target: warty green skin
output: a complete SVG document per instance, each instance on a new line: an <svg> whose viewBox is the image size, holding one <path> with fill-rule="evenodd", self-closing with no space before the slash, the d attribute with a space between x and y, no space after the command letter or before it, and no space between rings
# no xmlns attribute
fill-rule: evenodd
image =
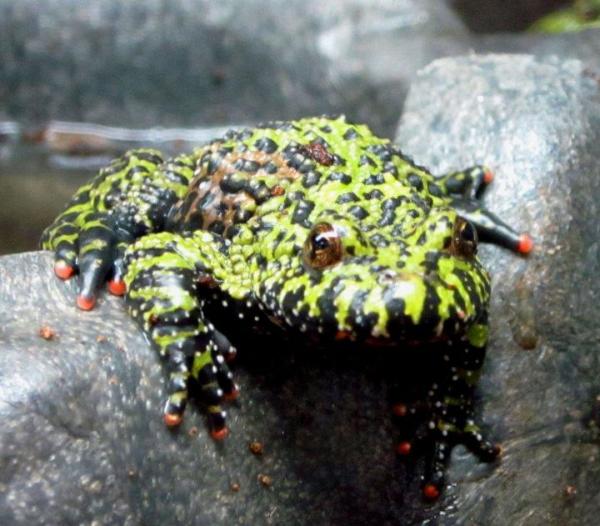
<svg viewBox="0 0 600 526"><path fill-rule="evenodd" d="M430 390L430 464L425 479L430 496L442 485L444 467L453 444L464 443L486 461L496 457L497 449L484 440L472 419L472 391L482 366L487 338L487 308L490 291L489 277L472 250L473 224L482 238L516 250L520 236L478 204L488 172L479 166L437 178L408 159L387 140L375 136L366 126L347 123L344 118L319 117L264 125L234 132L192 152L166 161L154 150L133 150L116 160L76 194L67 208L44 233L42 247L56 252L57 273L63 277L80 272L80 307L91 307L96 290L106 278L116 292L124 279L128 309L166 362L169 376L165 421L170 425L180 424L191 384L197 384L207 405L213 436L221 439L226 431L222 399L235 396L237 390L225 359L235 351L207 316L207 306L217 304L241 320L259 327L273 323L288 333L300 332L325 344L341 339L359 344L396 347L433 342L448 342L448 385ZM338 245L326 248L326 265L314 264L315 235L324 224Z"/></svg>

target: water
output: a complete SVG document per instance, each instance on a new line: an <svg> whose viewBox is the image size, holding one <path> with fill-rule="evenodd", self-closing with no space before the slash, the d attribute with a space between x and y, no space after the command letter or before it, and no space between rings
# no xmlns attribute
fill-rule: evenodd
<svg viewBox="0 0 600 526"><path fill-rule="evenodd" d="M145 146L154 147L169 155L191 150L196 146L223 134L228 127L219 127L188 129L149 129L141 130L109 127L91 124L53 121L41 129L25 131L15 122L0 122L0 255L36 249L42 232L63 208L76 189L94 175L98 169L129 148Z"/></svg>

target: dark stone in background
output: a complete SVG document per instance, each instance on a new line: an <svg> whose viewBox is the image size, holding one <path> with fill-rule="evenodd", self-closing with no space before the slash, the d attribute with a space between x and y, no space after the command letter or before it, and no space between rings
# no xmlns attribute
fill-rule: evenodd
<svg viewBox="0 0 600 526"><path fill-rule="evenodd" d="M508 2L504 0L450 0L449 4L459 12L469 29L474 32L479 33L508 32L524 31L534 22L546 14L570 4L572 0L512 0Z"/></svg>
<svg viewBox="0 0 600 526"><path fill-rule="evenodd" d="M308 0L287 2L219 0L150 0L140 3L99 0L83 3L76 0L56 0L42 4L34 0L0 0L0 107L0 114L31 124L53 119L85 121L139 128L151 126L195 126L216 124L249 123L277 118L282 119L329 112L346 112L357 120L366 121L383 133L393 133L410 76L432 59L465 50L460 41L468 36L465 27L443 2L428 0L393 2L377 0L350 0L339 2Z"/></svg>
<svg viewBox="0 0 600 526"><path fill-rule="evenodd" d="M52 276L49 254L24 254L0 258L0 357L0 416L0 513L6 525L58 523L138 524L435 525L595 525L600 511L598 333L597 317L600 228L598 224L600 108L599 85L580 62L515 55L443 59L423 70L412 87L398 132L398 142L408 154L439 172L485 161L497 174L486 200L491 209L536 238L536 250L527 260L493 247L482 248L482 256L494 279L489 356L480 388L481 414L491 434L502 442L506 452L498 467L478 463L465 450L455 450L445 495L435 505L424 504L419 495L419 464L407 468L394 457L386 378L389 367L384 360L368 366L359 358L287 351L261 357L253 345L240 346L240 362L235 371L243 389L239 406L230 410L231 437L220 447L205 436L203 418L191 407L181 432L172 436L161 424L162 376L158 362L116 298L105 299L93 313L83 313L74 308L74 283L62 284ZM258 459L247 450L249 441L261 440L266 452ZM45 325L56 331L55 340L41 340L37 330ZM263 487L256 478L261 474L272 476L272 487ZM200 434L188 435L195 425Z"/></svg>
<svg viewBox="0 0 600 526"><path fill-rule="evenodd" d="M57 0L46 2L0 0L0 118L16 120L26 126L39 126L53 119L90 122L135 128L158 126L203 126L248 123L277 118L287 119L311 114L344 112L352 119L369 123L378 134L392 135L408 88L417 71L434 59L481 49L494 52L517 51L543 55L551 53L598 63L598 56L581 49L590 43L597 48L595 33L589 32L584 36L501 35L492 39L472 37L457 13L463 14L470 28L484 34L501 29L520 29L562 2L533 0L512 1L509 9L501 0L404 0L396 3L383 0L349 0L334 2L307 0L282 3L270 1L150 0L143 3L127 3L104 0L82 3L75 0Z"/></svg>

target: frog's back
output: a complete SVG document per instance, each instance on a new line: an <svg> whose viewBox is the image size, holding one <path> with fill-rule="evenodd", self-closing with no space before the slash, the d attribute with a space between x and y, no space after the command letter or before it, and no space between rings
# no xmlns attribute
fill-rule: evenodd
<svg viewBox="0 0 600 526"><path fill-rule="evenodd" d="M435 184L430 174L407 159L385 139L377 137L365 126L347 123L344 118L315 117L289 122L275 122L248 129L230 131L222 138L196 151L198 162L195 175L186 197L179 202L171 216L171 222L177 230L208 230L230 237L236 230L234 225L247 222L254 216L263 217L274 211L288 210L290 221L308 228L316 215L334 211L347 213L365 225L365 231L376 228L380 231L398 220L394 215L399 207L416 218L425 214L435 198Z"/></svg>

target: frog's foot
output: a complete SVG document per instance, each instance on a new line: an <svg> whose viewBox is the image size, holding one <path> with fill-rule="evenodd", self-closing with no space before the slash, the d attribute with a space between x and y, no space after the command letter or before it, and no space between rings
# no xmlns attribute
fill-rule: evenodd
<svg viewBox="0 0 600 526"><path fill-rule="evenodd" d="M480 241L493 243L518 253L525 255L529 254L533 248L533 240L527 233L520 234L482 206L480 200L486 188L493 181L494 176L490 169L484 166L478 165L464 170L447 174L436 178L436 182L445 194L453 198L453 206L459 211L460 215L469 221L475 226Z"/></svg>
<svg viewBox="0 0 600 526"><path fill-rule="evenodd" d="M465 446L483 462L493 462L500 454L501 450L500 446L493 444L485 438L482 432L473 420L468 420L466 425L461 429L440 419L429 421L430 434L424 438L427 450L425 473L422 489L424 497L431 500L437 499L441 493L445 482L445 473L453 447L460 444Z"/></svg>
<svg viewBox="0 0 600 526"><path fill-rule="evenodd" d="M483 462L492 462L501 454L501 447L487 440L479 427L473 419L467 419L464 425L459 426L457 422L451 422L447 415L455 412L438 404L434 411L427 411L424 405L410 406L406 404L395 404L394 413L401 425L402 437L396 446L397 454L404 457L415 454L421 454L425 456L425 471L422 487L423 496L428 500L436 500L441 494L445 481L445 474L452 450L455 446L461 444L466 447ZM423 412L429 413L429 417L423 421Z"/></svg>
<svg viewBox="0 0 600 526"><path fill-rule="evenodd" d="M117 249L118 239L113 230L110 219L106 214L96 213L88 210L84 212L65 216L59 224L45 232L42 244L43 248L54 249L55 253L54 273L61 279L69 279L79 272L80 278L79 293L77 299L77 304L81 309L86 310L93 308L95 301L95 292L101 282L105 280L110 271L114 273L113 263Z"/></svg>
<svg viewBox="0 0 600 526"><path fill-rule="evenodd" d="M494 180L494 174L487 166L477 165L467 169L447 174L436 178L436 182L441 185L446 193L474 200L480 199L488 185Z"/></svg>
<svg viewBox="0 0 600 526"><path fill-rule="evenodd" d="M210 432L212 437L218 440L225 438L228 433L226 425L226 414L220 405L225 401L235 400L239 394L239 390L227 365L223 356L216 351L195 352L191 361L191 366L185 352L180 349L173 349L168 352L168 360L169 377L167 385L168 397L164 409L163 418L166 425L173 428L179 426L183 420L183 415L191 392L197 395L200 400L206 404L208 415Z"/></svg>
<svg viewBox="0 0 600 526"><path fill-rule="evenodd" d="M77 192L66 209L44 232L41 241L42 248L52 250L55 255L54 272L60 279L68 279L79 273L79 291L76 304L85 311L94 307L98 288L108 280L108 291L119 296L125 293L123 255L126 248L132 241L148 232L162 228L167 212L171 206L185 190L193 172L193 162L185 156L165 163L157 151L146 149L130 150L102 170L92 181Z"/></svg>
<svg viewBox="0 0 600 526"><path fill-rule="evenodd" d="M476 201L471 201L463 199L457 199L452 203L461 216L473 224L477 232L479 240L498 245L523 255L527 255L532 251L534 243L532 238L526 233L518 233L512 228L491 212L485 209Z"/></svg>
<svg viewBox="0 0 600 526"><path fill-rule="evenodd" d="M226 415L222 407L223 401L236 398L238 390L226 362L226 357L236 353L229 341L205 318L204 311L203 289L206 275L199 267L203 259L202 250L209 251L209 246L199 246L189 237L164 232L145 236L128 249L125 255L127 272L125 278L127 284L126 301L130 313L140 324L148 338L166 361L169 378L167 385L168 397L164 412L164 422L171 427L178 426L182 421L185 408L191 395L205 405L208 416L211 435L217 440L227 437ZM207 245L211 238L210 233L204 236Z"/></svg>

